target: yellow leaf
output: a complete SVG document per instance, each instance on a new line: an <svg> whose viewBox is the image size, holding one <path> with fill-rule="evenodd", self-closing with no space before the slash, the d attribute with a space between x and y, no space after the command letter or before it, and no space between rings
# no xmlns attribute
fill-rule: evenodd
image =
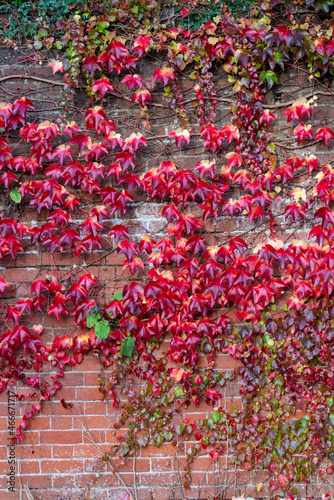
<svg viewBox="0 0 334 500"><path fill-rule="evenodd" d="M258 483L257 488L257 490L259 493L262 488L263 486L263 483Z"/></svg>
<svg viewBox="0 0 334 500"><path fill-rule="evenodd" d="M306 192L304 188L295 188L291 193L291 194L295 199L296 202L298 202L300 198L301 199L306 202L307 196Z"/></svg>
<svg viewBox="0 0 334 500"><path fill-rule="evenodd" d="M210 37L209 36L208 41L210 44L214 45L220 40L216 37Z"/></svg>

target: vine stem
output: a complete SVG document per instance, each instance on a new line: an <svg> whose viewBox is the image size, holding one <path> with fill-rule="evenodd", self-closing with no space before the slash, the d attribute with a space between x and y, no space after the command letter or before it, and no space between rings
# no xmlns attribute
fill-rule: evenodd
<svg viewBox="0 0 334 500"><path fill-rule="evenodd" d="M28 75L24 74L11 74L0 78L0 82L6 81L6 80L23 78L24 79L29 79L45 83L48 83L52 85L65 86L65 82L63 82L55 81L38 77Z"/></svg>

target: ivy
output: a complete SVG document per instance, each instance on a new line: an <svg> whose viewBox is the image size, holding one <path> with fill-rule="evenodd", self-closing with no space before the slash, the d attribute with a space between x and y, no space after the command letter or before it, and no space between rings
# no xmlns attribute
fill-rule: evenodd
<svg viewBox="0 0 334 500"><path fill-rule="evenodd" d="M70 13L69 8L75 3L71 0L11 0L10 2L6 1L2 2L0 6L0 15L4 15L8 16L8 21L5 21L0 28L0 35L11 40L19 37L20 39L25 38L30 39L37 36L37 40L48 35L48 30L52 29L53 24L57 21ZM37 49L42 47L41 44Z"/></svg>
<svg viewBox="0 0 334 500"><path fill-rule="evenodd" d="M195 9L191 8L188 13L182 11L187 8L183 6L176 8L176 13L184 14L185 20L181 24L185 23L186 27L192 31L198 29L202 25L210 21L214 21L214 19L221 16L223 12L223 8L227 9L235 15L241 16L247 14L249 7L253 5L256 1L252 0L227 0L225 3L212 1L203 2L203 3L199 9Z"/></svg>
<svg viewBox="0 0 334 500"><path fill-rule="evenodd" d="M98 381L102 399L109 398L123 410L115 428L128 428L104 459L134 457L141 446L188 445L184 479L185 488L191 484L191 465L197 456L206 453L216 462L229 449L232 464L244 470L266 470L271 474L269 489L290 489L293 481L308 481L313 471L334 456L333 423L334 406L333 369L334 316L333 243L334 219L334 176L331 164L317 156L303 154L303 145L331 145L334 137L330 124L313 120L317 91L284 104L265 106L265 94L279 84L279 75L297 61L307 63L310 81L334 72L333 18L319 19L319 12L328 12L326 3L296 2L296 13L284 2L264 2L246 18L234 16L226 7L220 19L221 5L195 1L183 3L180 13L173 10L177 2L142 2L112 5L77 5L75 13L59 20L50 41L46 28L39 26L35 38L35 49L53 47L60 51L48 62L53 72L64 73L62 115L56 122L32 118L36 106L25 96L0 104L0 194L14 213L0 218L0 259L14 260L33 246L47 252L78 257L116 253L131 278L111 297L105 297L103 282L81 267L63 276L53 272L32 281L30 297L1 304L6 313L4 330L0 338L0 387L3 392L17 383L34 388L36 396L16 431L19 441L29 422L62 387L61 379L66 379L66 368L81 363L88 352L93 352L107 373L107 382ZM163 237L144 232L133 234L130 220L134 202L158 204L167 229ZM76 329L49 342L43 335L43 327L25 319L40 314L73 320ZM206 223L222 220L245 221L253 231L263 227L262 240L254 246L251 230L235 236L207 233ZM133 130L118 128L104 103L111 97L123 100L133 113ZM215 85L215 69L225 70L232 100L230 121L223 125L217 117L218 103L227 99ZM280 107L287 127L291 127L290 155L282 156L274 133ZM167 109L176 124L166 136L156 138L152 124L156 110ZM242 409L220 406L225 386L239 377ZM147 153L150 139L165 139L168 146L151 161L139 172L138 157ZM200 155L193 164L181 169L172 154L195 143ZM81 109L83 123L71 119L77 88L87 90L89 103ZM207 404L211 417L194 422L180 416L192 405L197 406ZM39 372L48 362L54 371L50 383L27 375L30 369ZM216 368L217 361L231 356L240 366L228 371ZM153 56L154 68L141 73L142 63ZM25 152L17 156L14 140L25 141ZM184 96L182 79L189 78L189 96ZM289 237L301 229L306 234L301 241ZM37 215L38 225L30 225L30 211ZM10 285L0 277L0 294ZM168 26L164 21L166 14L175 24ZM124 405L120 392L128 396Z"/></svg>

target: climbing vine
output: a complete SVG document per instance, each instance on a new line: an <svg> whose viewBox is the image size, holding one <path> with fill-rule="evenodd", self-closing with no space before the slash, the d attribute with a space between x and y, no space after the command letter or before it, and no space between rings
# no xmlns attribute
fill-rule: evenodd
<svg viewBox="0 0 334 500"><path fill-rule="evenodd" d="M325 123L315 123L313 113L319 95L332 96L329 86L318 84L324 76L334 76L333 1L264 2L250 5L247 17L234 17L227 5L215 4L215 16L198 27L189 22L208 3L192 0L175 12L173 2L84 3L70 16L59 21L53 39L44 45L59 50L49 63L54 73L63 72L62 115L58 121L42 121L34 114L35 104L26 97L0 104L0 150L2 213L1 221L0 256L7 263L37 246L51 254L73 255L79 259L104 250L121 255L132 278L108 300L100 293L101 281L80 266L63 276L56 270L31 282L31 297L11 303L4 301L5 321L0 341L1 391L20 385L30 388L31 409L24 416L16 434L19 440L32 419L66 382L66 368L81 363L86 354L93 352L108 374L108 382L99 381L102 399L109 398L124 411L115 428L125 429L110 453L131 458L141 446L188 443L184 486L191 486L191 463L204 449L214 461L229 452L231 462L243 469L265 469L271 473L270 490L288 489L293 481L309 481L312 471L326 459L334 460L334 280L333 267L334 209L334 170L328 162L303 153L303 145L332 145L334 131ZM203 158L184 169L167 153L144 171L138 171L137 159L148 146L154 113L159 107L170 109L177 124L165 138L169 148L180 149L199 142ZM295 62L304 63L308 80L316 82L311 94L277 106L264 104L265 96L279 84L279 76ZM133 236L130 211L137 201L158 203L167 228L162 238L145 232ZM103 109L109 97L125 101L138 116L132 132L128 136ZM40 314L69 319L69 332L48 343L43 338L43 325L26 326L26 318ZM220 103L228 100L215 85L216 68L224 68L232 97L230 122L220 127L217 115ZM280 107L294 139L291 155L282 156L275 141L275 124ZM224 232L213 238L206 223L223 219L248 222L250 230L230 238ZM226 385L241 380L242 409L226 408L222 403ZM89 98L82 123L70 117L79 87L85 89ZM203 402L212 407L211 418L191 422L183 413L193 404L196 408ZM241 362L233 372L217 366L218 361L229 356ZM46 383L38 373L48 363L53 367L52 382ZM26 154L16 155L13 136L26 144ZM263 227L261 243L254 245L251 230ZM151 74L141 73L143 61L154 65ZM25 216L33 212L39 222L32 226ZM9 284L0 276L0 290L4 295ZM306 235L297 240L289 237L300 230ZM191 82L186 98L183 81ZM65 409L73 403L62 400Z"/></svg>

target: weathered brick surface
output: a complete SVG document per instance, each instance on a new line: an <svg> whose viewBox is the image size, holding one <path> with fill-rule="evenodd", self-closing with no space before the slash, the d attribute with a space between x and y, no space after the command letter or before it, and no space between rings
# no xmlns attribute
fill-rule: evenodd
<svg viewBox="0 0 334 500"><path fill-rule="evenodd" d="M8 492L6 475L9 469L6 447L8 442L6 393L0 397L0 500L18 500L25 497L20 488L27 484L36 499L48 500L65 499L71 500L88 499L115 500L127 486L134 496L135 486L138 500L177 500L181 498L178 471L182 469L182 456L175 457L175 450L169 445L165 449L143 448L135 463L128 461L121 465L115 460L115 474L99 459L115 443L117 434L112 428L119 418L119 411L108 401L102 404L97 379L105 376L98 360L88 355L81 364L66 370L64 386L52 401L43 403L42 414L31 422L22 443L16 447L17 468L16 493ZM39 248L30 248L13 262L7 259L0 264L0 272L11 285L4 297L11 303L30 295L30 283L35 279L48 273L56 266L62 277L80 265L106 283L100 293L104 302L125 285L131 275L122 268L124 258L116 253L110 238L103 242L103 251L77 258L71 254L50 254ZM267 489L267 474L262 472L242 474L226 468L224 459L214 466L204 453L194 464L194 487L190 493L183 492L183 498L206 499L223 491L226 498L243 494L259 498L272 496ZM3 101L13 96L26 95L36 104L37 111L32 117L42 116L42 119L56 119L59 113L57 105L61 89L36 80L24 79L12 79L5 82L0 96ZM158 152L170 141L166 138L177 123L167 108L152 115L152 129L143 133L148 139L148 148L138 155L137 172L144 172L166 158ZM219 244L231 237L247 234L256 245L268 237L261 227L251 226L243 215L232 218L226 215L214 221L209 220L204 223L208 240ZM131 235L136 239L146 231L153 237L163 236L167 223L161 216L160 203L146 203L138 198L130 211ZM276 88L266 96L265 102L271 108L280 102L288 102L312 91L305 73L291 71L282 75ZM16 57L14 66L7 54L0 51L0 75L23 74L61 81L61 77L53 76L50 67L36 67L22 62ZM122 133L132 132L130 122L134 107L124 100L107 97L105 111L117 124ZM192 169L199 159L210 159L210 154L196 147L199 130L194 126L193 138L189 146L184 146L170 157L178 166ZM44 339L49 340L70 330L70 319L35 315L33 320L26 318L26 325L41 323L44 327ZM287 139L291 139L291 126L287 127L282 108L276 108L278 120L271 129L280 145L279 160L294 154L293 150L284 148ZM330 125L334 118L333 99L319 96L318 105L313 111L313 119ZM235 380L226 386L226 399L220 404L240 408L239 382ZM314 148L296 149L298 156L314 153L322 160L333 160L332 144L326 147L319 144ZM299 497L308 495L317 488L325 493L326 487L318 476L311 485L297 487ZM231 356L217 356L216 367L220 370L232 370L239 365ZM211 409L202 403L199 408L189 407L186 415L192 420L206 417ZM217 114L220 126L229 122L229 104L221 101ZM221 97L233 99L230 86L223 74L217 86ZM42 220L44 216L32 211L24 220L27 224ZM25 411L26 403L16 402L17 425ZM74 104L80 108L86 101L85 93L78 93ZM63 408L60 399L73 402L73 411ZM217 162L217 172L226 161L223 154ZM261 481L265 484L259 494L254 487ZM42 374L47 378L52 370L47 366ZM14 143L19 135L15 131L9 139ZM20 144L15 153L20 154L25 148ZM147 65L144 70L150 75L153 68ZM189 83L185 81L181 88L187 91ZM120 217L118 223L128 219L128 215ZM155 102L162 99L155 93ZM290 234L295 230L291 222ZM47 111L52 102L51 112Z"/></svg>

